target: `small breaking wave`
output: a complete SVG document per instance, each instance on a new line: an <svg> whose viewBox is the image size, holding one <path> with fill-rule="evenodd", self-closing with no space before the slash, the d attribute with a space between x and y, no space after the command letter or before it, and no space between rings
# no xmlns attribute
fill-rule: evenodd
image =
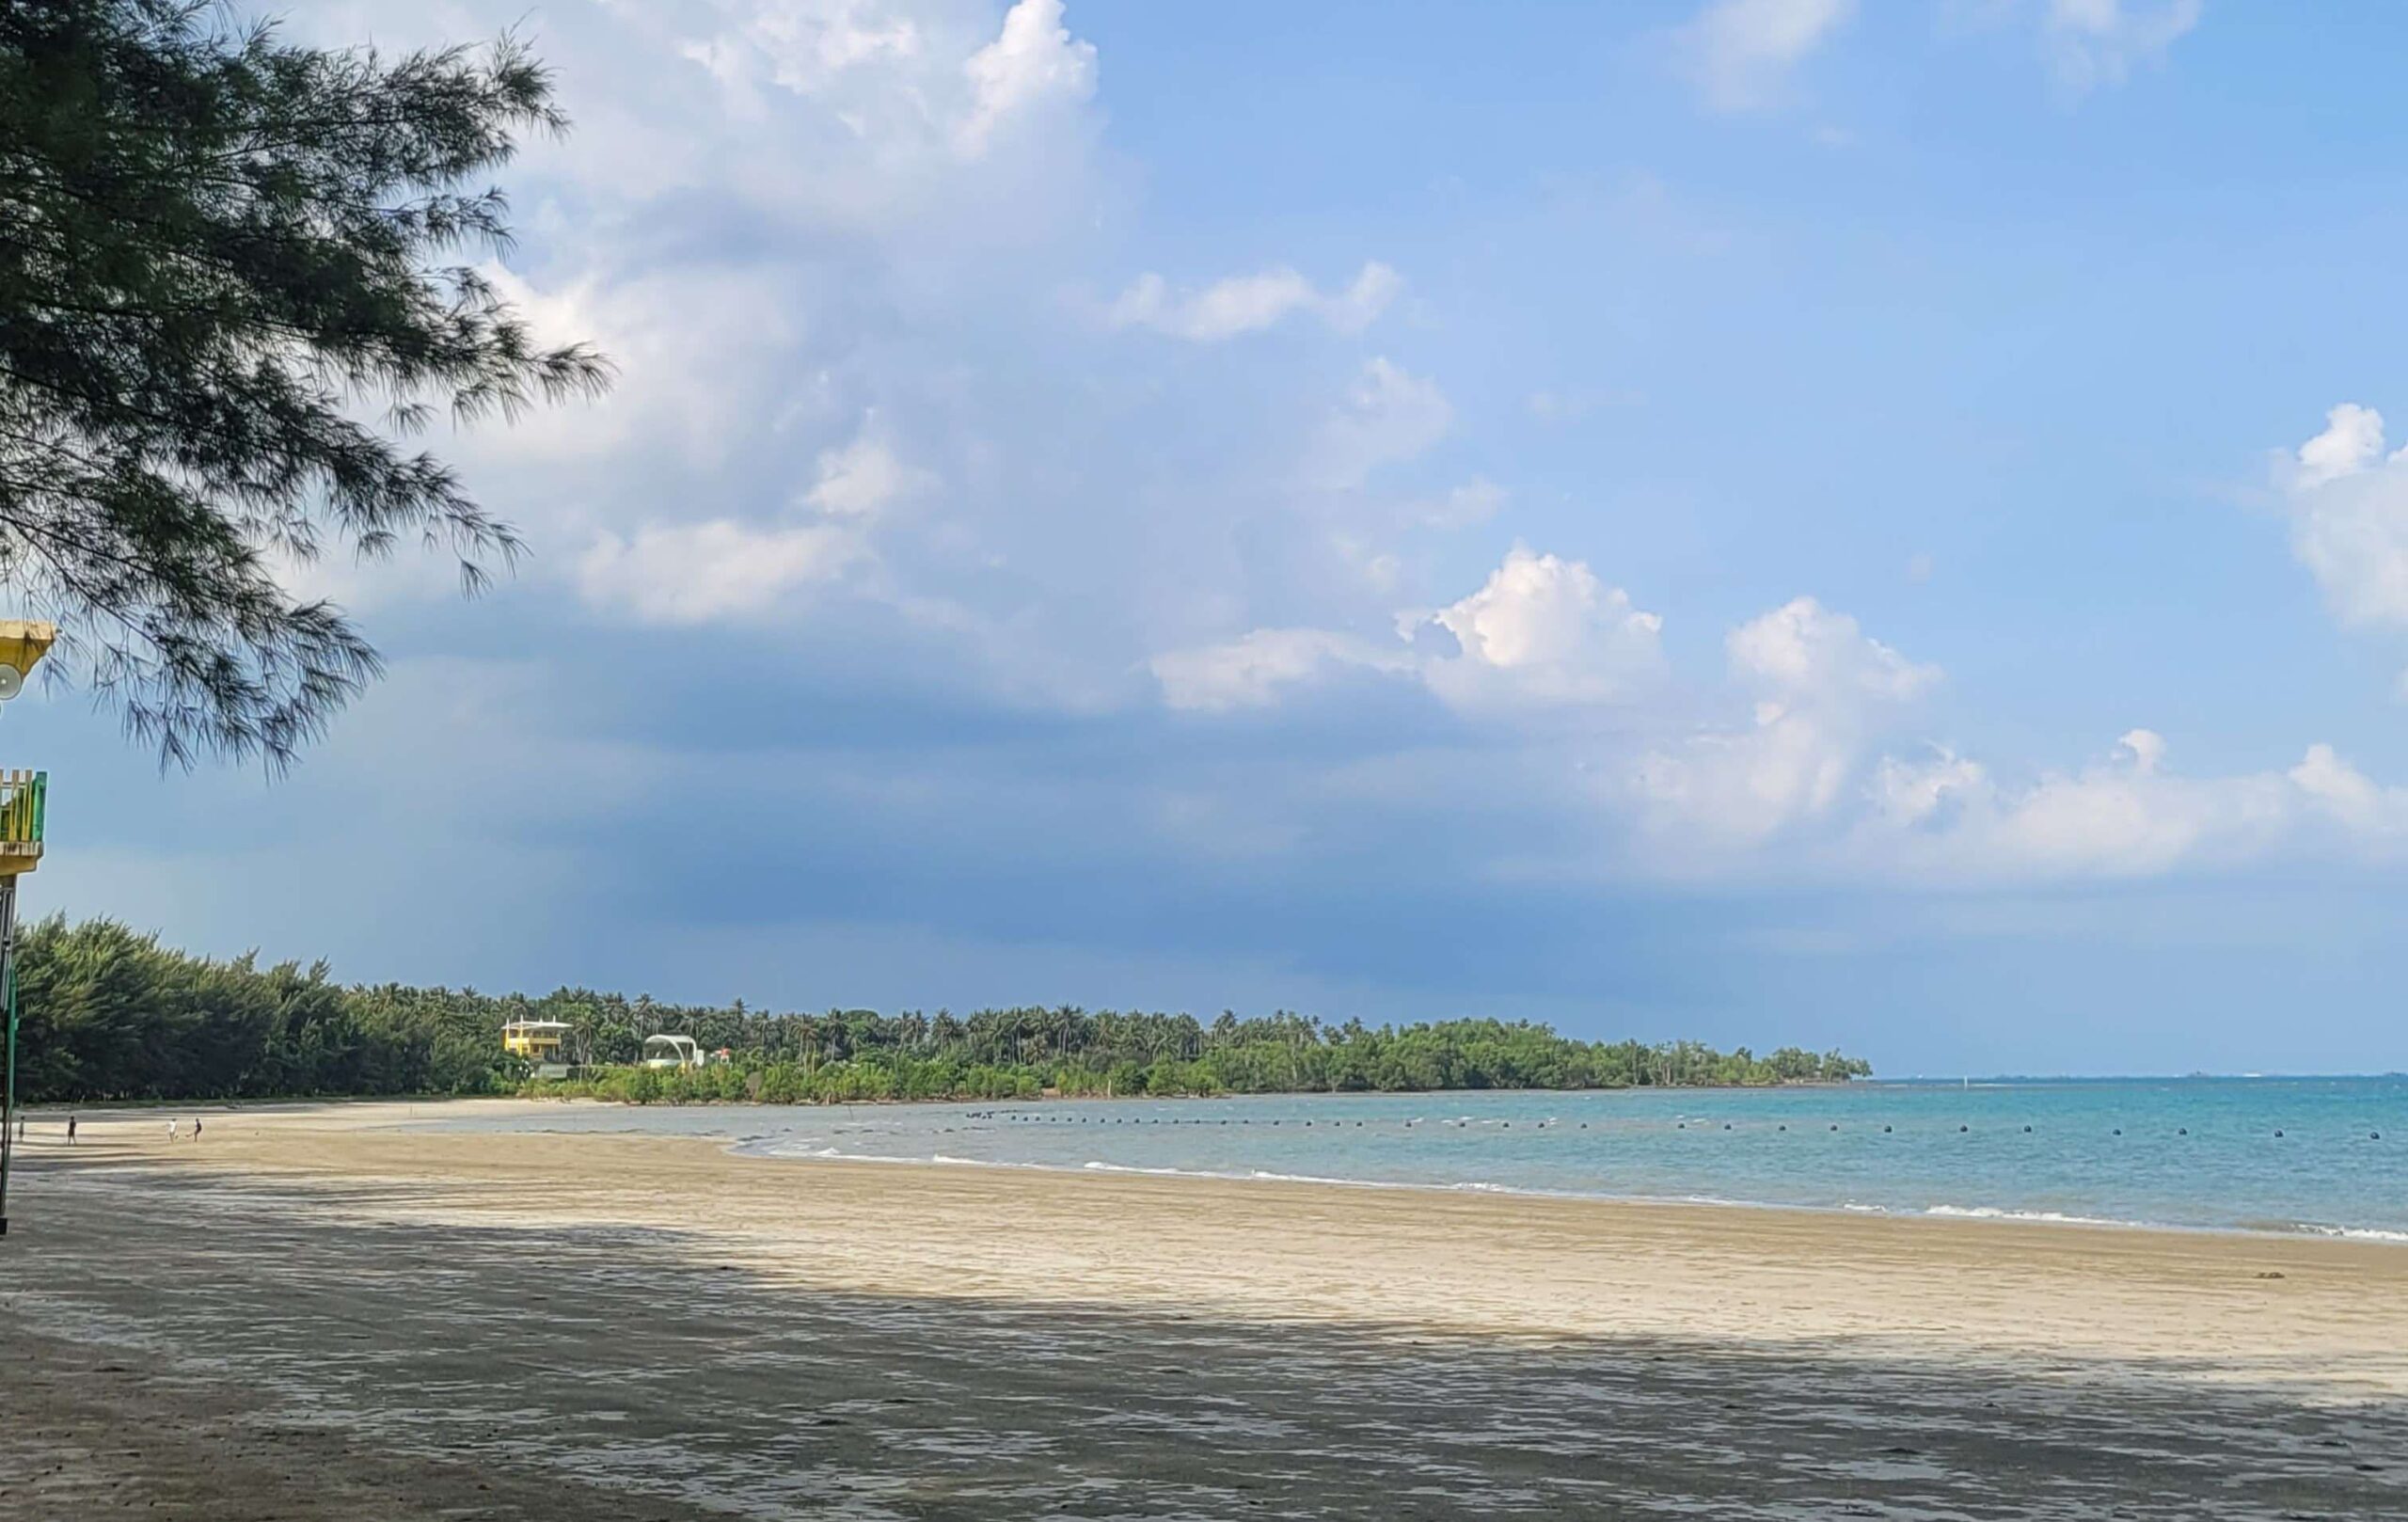
<svg viewBox="0 0 2408 1522"><path fill-rule="evenodd" d="M2153 1223L2118 1218L2092 1216L2052 1211L2025 1211L1988 1206L1964 1207L1942 1204L1926 1207L1923 1213L1932 1216L1972 1219L2019 1221L2063 1225L2149 1229Z"/></svg>
<svg viewBox="0 0 2408 1522"><path fill-rule="evenodd" d="M2337 1227L2312 1223L2295 1223L2282 1229L2297 1233L2339 1239L2408 1245L2408 1231L2380 1229Z"/></svg>
<svg viewBox="0 0 2408 1522"><path fill-rule="evenodd" d="M1308 1174L1260 1168L1217 1169L1139 1165L1093 1159L1075 1164L958 1156L936 1150L917 1155L849 1149L822 1136L750 1136L730 1142L729 1150L735 1154L785 1160L1090 1173L1386 1190L1415 1190L1516 1197L1576 1199L1646 1206L1671 1205L2006 1222L2029 1225L2324 1238L2408 1246L2408 1229L2270 1219L2239 1220L2217 1223L2172 1221L1983 1204L1939 1203L1921 1206L1845 1198L1820 1201L1748 1199L1708 1193L1656 1194L1644 1191L1545 1187L1475 1179L1385 1179Z"/></svg>

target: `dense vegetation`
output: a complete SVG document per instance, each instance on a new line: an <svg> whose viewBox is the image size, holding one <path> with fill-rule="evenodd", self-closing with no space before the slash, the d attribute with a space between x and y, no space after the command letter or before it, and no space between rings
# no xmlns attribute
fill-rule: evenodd
<svg viewBox="0 0 2408 1522"><path fill-rule="evenodd" d="M509 1019L563 1020L574 1027L570 1055L588 1068L578 1082L538 1089L643 1102L754 1099L771 1102L901 1099L1034 1097L1043 1092L1108 1095L1760 1084L1844 1080L1870 1073L1861 1060L1785 1048L1764 1057L1690 1043L1585 1042L1528 1023L1467 1020L1397 1027L1329 1023L1284 1012L1259 1019L1033 1008L883 1016L863 1009L807 1014L676 1006L565 988L539 999L442 989L338 985L325 967L190 957L112 922L49 919L20 939L20 1099L25 1102L514 1092L527 1086L525 1066L499 1052L499 1029ZM631 1067L647 1035L680 1032L734 1058L700 1070L663 1072Z"/></svg>

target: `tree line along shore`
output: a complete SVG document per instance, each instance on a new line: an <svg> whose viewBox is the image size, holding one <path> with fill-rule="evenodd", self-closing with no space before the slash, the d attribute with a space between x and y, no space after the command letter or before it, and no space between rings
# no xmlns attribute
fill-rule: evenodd
<svg viewBox="0 0 2408 1522"><path fill-rule="evenodd" d="M811 1014L677 1005L566 987L541 997L399 985L341 985L325 965L191 956L113 921L49 919L26 929L18 946L20 1102L508 1094L583 1096L636 1102L789 1102L1332 1091L1751 1086L1841 1082L1871 1075L1862 1059L1787 1046L1765 1055L1689 1042L1585 1041L1529 1022L1468 1019L1402 1025L1327 1023L1284 1011L1256 1018L1025 1007L887 1015L857 1009ZM575 1071L567 1080L536 1082L528 1064L500 1049L501 1026L525 1020L562 1022ZM645 1038L672 1032L723 1058L699 1068L662 1070L637 1065Z"/></svg>

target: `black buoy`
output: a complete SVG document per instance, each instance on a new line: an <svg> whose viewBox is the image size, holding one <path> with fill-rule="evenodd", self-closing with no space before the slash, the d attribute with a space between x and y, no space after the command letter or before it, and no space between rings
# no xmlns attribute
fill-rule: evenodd
<svg viewBox="0 0 2408 1522"><path fill-rule="evenodd" d="M1676 1129L1686 1129L1686 1121L1676 1121Z"/></svg>
<svg viewBox="0 0 2408 1522"><path fill-rule="evenodd" d="M2187 1127L2178 1128L2178 1135L2183 1136L2187 1136Z"/></svg>
<svg viewBox="0 0 2408 1522"><path fill-rule="evenodd" d="M2369 1133L2369 1139L2378 1140L2382 1139L2382 1134L2378 1131Z"/></svg>
<svg viewBox="0 0 2408 1522"><path fill-rule="evenodd" d="M1891 1125L1885 1124L1883 1128L1884 1134L1890 1134L1893 1131Z"/></svg>
<svg viewBox="0 0 2408 1522"><path fill-rule="evenodd" d="M1722 1128L1726 1131L1730 1131L1734 1129L1733 1124L1726 1122Z"/></svg>
<svg viewBox="0 0 2408 1522"><path fill-rule="evenodd" d="M1786 1127L1785 1123L1782 1123L1776 1128L1782 1132L1786 1132Z"/></svg>
<svg viewBox="0 0 2408 1522"><path fill-rule="evenodd" d="M2027 1123L2022 1129L2024 1134L2031 1134L2034 1128Z"/></svg>
<svg viewBox="0 0 2408 1522"><path fill-rule="evenodd" d="M1959 1129L1961 1134L1969 1132L1969 1126L1961 1123Z"/></svg>
<svg viewBox="0 0 2408 1522"><path fill-rule="evenodd" d="M1829 1127L1831 1132L1836 1133L1840 1128L1838 1124L1833 1123Z"/></svg>
<svg viewBox="0 0 2408 1522"><path fill-rule="evenodd" d="M2115 1128L2112 1133L2113 1135L2119 1136L2122 1134L2120 1128Z"/></svg>
<svg viewBox="0 0 2408 1522"><path fill-rule="evenodd" d="M2285 1133L2280 1129L2276 1129L2273 1133L2274 1138L2282 1138Z"/></svg>

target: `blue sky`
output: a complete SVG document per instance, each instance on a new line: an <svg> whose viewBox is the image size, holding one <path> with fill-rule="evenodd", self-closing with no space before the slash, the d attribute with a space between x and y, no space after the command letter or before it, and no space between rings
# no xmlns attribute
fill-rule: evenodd
<svg viewBox="0 0 2408 1522"><path fill-rule="evenodd" d="M2402 1064L2396 993L2408 968L2408 468L2380 414L2408 415L2408 316L2389 296L2407 203L2393 71L2408 12L2149 0L1727 0L1707 6L1139 4L1082 0L553 0L541 6L342 0L294 17L301 36L397 49L522 28L554 65L577 131L508 174L524 237L498 274L547 332L597 340L625 372L610 400L438 441L536 552L499 593L463 604L439 563L295 566L295 583L351 607L394 667L293 775L159 774L71 690L12 706L11 751L53 769L55 848L32 906L122 916L190 945L333 958L341 975L541 989L565 981L787 1007L1067 1003L1396 1018L1524 1013L1583 1034L1848 1046L1888 1071L2372 1069Z"/></svg>

